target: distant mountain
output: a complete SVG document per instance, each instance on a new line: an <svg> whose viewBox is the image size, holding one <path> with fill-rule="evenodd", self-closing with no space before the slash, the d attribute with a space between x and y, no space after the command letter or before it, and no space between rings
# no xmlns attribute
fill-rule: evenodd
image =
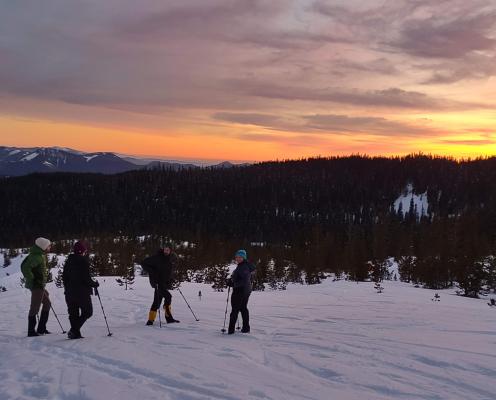
<svg viewBox="0 0 496 400"><path fill-rule="evenodd" d="M154 167L162 165L175 169L188 168L192 168L199 167L199 164L191 163L186 163L175 160L163 160L155 158L141 158L133 157L126 155L115 154L120 157L124 160L136 165L143 167Z"/></svg>
<svg viewBox="0 0 496 400"><path fill-rule="evenodd" d="M166 168L170 168L175 170L193 168L199 168L199 166L194 164L188 163L190 164L184 164L176 162L162 161L153 161L145 165L145 168L158 168L162 167Z"/></svg>
<svg viewBox="0 0 496 400"><path fill-rule="evenodd" d="M227 162L224 162L217 164L211 167L216 168L232 168L234 165L232 163L225 161Z"/></svg>
<svg viewBox="0 0 496 400"><path fill-rule="evenodd" d="M137 166L119 157L112 153L84 153L75 151L71 149L53 148L24 148L0 147L0 175L5 176L18 176L32 173L55 172L87 172L112 174L137 169Z"/></svg>
<svg viewBox="0 0 496 400"><path fill-rule="evenodd" d="M35 173L63 172L116 174L132 170L164 167L176 170L187 168L198 168L199 166L191 163L185 164L174 161L174 162L142 159L118 155L114 153L106 152L87 153L67 148L55 147L46 148L42 147L28 148L6 147L0 146L0 176L20 176ZM218 168L234 167L231 163L226 162L211 167Z"/></svg>

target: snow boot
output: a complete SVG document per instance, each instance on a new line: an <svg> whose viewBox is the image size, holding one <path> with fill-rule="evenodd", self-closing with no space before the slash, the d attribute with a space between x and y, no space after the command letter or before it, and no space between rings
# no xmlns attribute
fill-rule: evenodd
<svg viewBox="0 0 496 400"><path fill-rule="evenodd" d="M75 331L77 330L70 329L68 333L68 339L81 339L83 338L80 332L81 331Z"/></svg>
<svg viewBox="0 0 496 400"><path fill-rule="evenodd" d="M48 320L49 315L49 311L42 311L40 315L40 317L38 325L37 332L40 335L49 334L52 332L49 332L46 328L46 324Z"/></svg>
<svg viewBox="0 0 496 400"><path fill-rule="evenodd" d="M164 308L165 315L166 321L168 324L171 323L179 323L180 321L173 318L171 311L171 305L165 305Z"/></svg>
<svg viewBox="0 0 496 400"><path fill-rule="evenodd" d="M149 312L149 317L147 322L146 323L147 326L152 326L154 323L157 313L157 311L151 310Z"/></svg>
<svg viewBox="0 0 496 400"><path fill-rule="evenodd" d="M231 320L228 328L228 334L234 334L235 332L235 321L233 324Z"/></svg>
<svg viewBox="0 0 496 400"><path fill-rule="evenodd" d="M242 323L243 321L241 332L244 333L248 333L250 332L249 313L248 309L246 307L245 309L241 311L242 317Z"/></svg>
<svg viewBox="0 0 496 400"><path fill-rule="evenodd" d="M235 331L236 324L237 320L237 316L232 314L231 312L230 318L228 330L228 334L233 334Z"/></svg>
<svg viewBox="0 0 496 400"><path fill-rule="evenodd" d="M28 335L26 336L30 337L41 336L35 331L36 321L36 316L29 316L28 319Z"/></svg>

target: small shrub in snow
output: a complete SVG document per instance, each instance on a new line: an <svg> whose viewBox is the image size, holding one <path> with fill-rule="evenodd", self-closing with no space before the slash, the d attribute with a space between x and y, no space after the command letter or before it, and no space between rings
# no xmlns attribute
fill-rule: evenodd
<svg viewBox="0 0 496 400"><path fill-rule="evenodd" d="M377 293L383 293L384 287L383 288L379 282L376 282L374 287L377 291Z"/></svg>
<svg viewBox="0 0 496 400"><path fill-rule="evenodd" d="M5 268L11 265L11 260L9 256L7 255L4 256L4 260L3 267Z"/></svg>

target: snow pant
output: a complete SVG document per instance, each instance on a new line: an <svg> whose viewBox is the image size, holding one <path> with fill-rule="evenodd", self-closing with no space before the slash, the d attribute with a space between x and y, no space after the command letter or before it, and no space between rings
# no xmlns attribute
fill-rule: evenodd
<svg viewBox="0 0 496 400"><path fill-rule="evenodd" d="M167 323L173 319L171 311L171 306L172 296L168 290L164 288L160 288L155 289L154 298L153 302L150 308L149 317L149 321L154 321L156 317L158 311L161 305L162 301L164 302L164 311Z"/></svg>
<svg viewBox="0 0 496 400"><path fill-rule="evenodd" d="M248 302L251 292L250 290L243 287L239 287L237 288L233 288L233 292L231 298L231 302L232 310L230 315L230 319L228 333L234 333L236 322L239 314L241 311L242 321L243 323L242 332L250 332L249 317L249 311L247 307Z"/></svg>
<svg viewBox="0 0 496 400"><path fill-rule="evenodd" d="M42 310L43 313L49 313L51 305L49 294L47 290L43 289L31 289L31 301L29 313L29 317L34 317L38 314L41 305L43 305Z"/></svg>
<svg viewBox="0 0 496 400"><path fill-rule="evenodd" d="M90 294L82 293L72 293L68 294L66 293L65 297L68 309L69 318L71 329L74 333L80 333L80 329L87 320L92 317L93 313L93 308Z"/></svg>
<svg viewBox="0 0 496 400"><path fill-rule="evenodd" d="M47 290L43 289L31 289L31 300L29 313L28 318L28 335L33 335L35 332L36 320L36 316L40 310L40 306L42 306L37 331L40 335L46 333L46 325L49 317L49 313L51 305L49 294Z"/></svg>

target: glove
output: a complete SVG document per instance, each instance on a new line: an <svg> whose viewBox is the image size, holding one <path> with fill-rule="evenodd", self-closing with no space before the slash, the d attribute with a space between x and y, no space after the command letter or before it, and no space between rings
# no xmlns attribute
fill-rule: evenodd
<svg viewBox="0 0 496 400"><path fill-rule="evenodd" d="M230 278L226 280L228 281L226 282L228 287L233 287L233 280L234 279Z"/></svg>
<svg viewBox="0 0 496 400"><path fill-rule="evenodd" d="M93 284L92 287L95 288L99 287L99 282L95 280L94 282L93 280Z"/></svg>
<svg viewBox="0 0 496 400"><path fill-rule="evenodd" d="M98 296L99 294L97 287L94 287L93 290L95 296Z"/></svg>
<svg viewBox="0 0 496 400"><path fill-rule="evenodd" d="M172 290L176 289L180 287L181 282L177 281L173 279L167 282L167 288L168 290Z"/></svg>

